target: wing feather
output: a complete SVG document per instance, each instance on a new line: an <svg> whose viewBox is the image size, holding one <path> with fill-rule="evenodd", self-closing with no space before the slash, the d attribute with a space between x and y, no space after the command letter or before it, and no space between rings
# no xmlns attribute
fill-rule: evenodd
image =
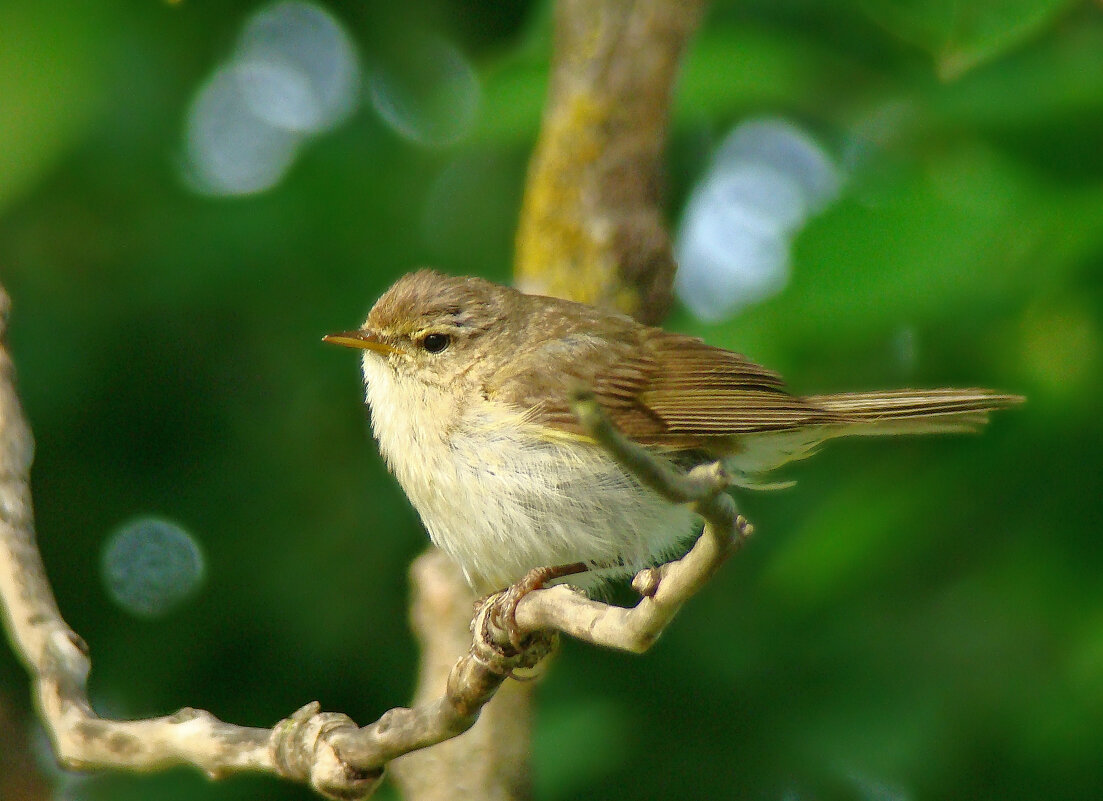
<svg viewBox="0 0 1103 801"><path fill-rule="evenodd" d="M678 449L717 448L731 450L734 437L823 426L816 439L843 433L866 434L903 431L955 430L985 422L986 412L1017 403L1021 398L980 389L897 390L798 397L788 393L780 376L737 353L709 345L700 339L638 324L627 317L586 306L544 298L529 310L530 331L540 332L521 337L515 352L491 374L484 388L485 395L525 410L531 422L570 436L585 435L568 404L572 388L580 384L591 389L612 420L626 435L643 443Z"/></svg>
<svg viewBox="0 0 1103 801"><path fill-rule="evenodd" d="M806 425L844 420L843 415L822 409L784 392L784 382L777 374L734 352L708 345L699 339L639 325L623 318L609 318L614 324L601 340L587 334L569 332L517 355L487 383L487 395L530 409L530 421L575 436L583 433L568 404L571 387L580 383L591 389L612 420L625 434L644 443L683 448L704 446L711 440L744 433L788 430Z"/></svg>

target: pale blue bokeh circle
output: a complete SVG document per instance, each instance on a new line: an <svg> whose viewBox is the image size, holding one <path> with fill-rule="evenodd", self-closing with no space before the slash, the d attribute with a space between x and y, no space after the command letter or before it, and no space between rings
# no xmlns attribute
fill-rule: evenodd
<svg viewBox="0 0 1103 801"><path fill-rule="evenodd" d="M128 612L141 617L157 617L172 611L196 591L203 581L205 570L203 554L195 538L177 524L156 517L143 517L125 524L108 539L103 552L102 572L107 592L113 600Z"/></svg>

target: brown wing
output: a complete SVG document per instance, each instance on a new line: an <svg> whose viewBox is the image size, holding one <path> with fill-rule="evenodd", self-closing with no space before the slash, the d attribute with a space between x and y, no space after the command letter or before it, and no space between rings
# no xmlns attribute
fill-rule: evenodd
<svg viewBox="0 0 1103 801"><path fill-rule="evenodd" d="M515 358L511 364L497 371L487 386L487 395L522 408L534 408L533 421L573 435L583 433L568 404L571 387L580 384L590 388L615 424L629 437L645 443L681 448L698 447L716 438L755 432L788 430L804 425L841 421L842 415L821 409L784 392L782 378L736 353L707 345L699 339L642 326L624 318L605 320L601 338L579 329L564 333Z"/></svg>
<svg viewBox="0 0 1103 801"><path fill-rule="evenodd" d="M752 362L742 355L708 345L697 339L659 331L649 337L647 345L663 368L639 394L638 401L664 422L667 434L704 438L769 431L789 430L801 426L840 421L840 417L810 404L784 391L784 383L778 375Z"/></svg>

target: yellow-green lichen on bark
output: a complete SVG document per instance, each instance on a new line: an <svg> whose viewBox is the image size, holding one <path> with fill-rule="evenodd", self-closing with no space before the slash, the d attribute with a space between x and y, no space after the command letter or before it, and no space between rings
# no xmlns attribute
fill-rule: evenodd
<svg viewBox="0 0 1103 801"><path fill-rule="evenodd" d="M660 319L668 308L675 265L660 205L662 165L670 97L679 58L701 14L701 0L613 0L599 4L590 0L564 0L557 7L556 54L541 134L531 161L517 237L514 276L521 289L613 307L651 323Z"/></svg>

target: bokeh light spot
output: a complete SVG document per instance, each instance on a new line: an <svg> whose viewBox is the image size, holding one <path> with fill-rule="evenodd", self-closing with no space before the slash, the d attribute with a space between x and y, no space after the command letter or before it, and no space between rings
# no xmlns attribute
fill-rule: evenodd
<svg viewBox="0 0 1103 801"><path fill-rule="evenodd" d="M178 525L158 518L140 518L122 527L106 543L102 560L102 571L107 591L112 599L128 612L141 617L155 617L163 615L174 609L199 588L205 573L204 560L199 546L192 536Z"/></svg>
<svg viewBox="0 0 1103 801"><path fill-rule="evenodd" d="M902 377L909 377L914 374L919 361L920 347L919 338L915 327L910 325L903 325L894 332L891 342L891 347L896 367Z"/></svg>
<svg viewBox="0 0 1103 801"><path fill-rule="evenodd" d="M771 167L799 184L809 213L821 210L836 198L841 188L840 172L826 151L808 134L788 121L775 118L760 118L746 121L737 127L722 144L717 156L718 161L725 164L748 162Z"/></svg>
<svg viewBox="0 0 1103 801"><path fill-rule="evenodd" d="M284 64L259 60L246 60L236 65L236 73L242 97L254 115L270 125L292 132L310 132L320 128L322 119L322 110L305 76L296 70Z"/></svg>
<svg viewBox="0 0 1103 801"><path fill-rule="evenodd" d="M730 196L722 180L699 188L690 202L678 236L677 251L679 270L676 276L676 286L679 296L699 318L710 321L721 320L739 308L766 299L784 288L789 276L789 254L788 239L781 230L763 227L760 220L744 206L730 202Z"/></svg>
<svg viewBox="0 0 1103 801"><path fill-rule="evenodd" d="M404 137L425 146L443 146L455 143L468 134L475 121L481 97L481 88L473 68L461 52L449 42L436 36L425 35L410 39L403 48L395 48L379 59L368 75L369 94L372 105L386 123Z"/></svg>
<svg viewBox="0 0 1103 801"><path fill-rule="evenodd" d="M234 61L247 67L241 74L249 77L243 86L244 97L255 114L275 126L305 133L316 133L331 128L349 116L356 106L360 82L357 55L352 41L338 21L326 11L314 5L300 2L280 2L257 13L250 20L243 31Z"/></svg>
<svg viewBox="0 0 1103 801"><path fill-rule="evenodd" d="M197 192L214 195L239 195L255 193L270 188L282 178L293 162L300 139L298 135L285 129L274 126L257 116L245 98L242 87L250 82L247 66L245 76L241 75L242 65L236 64L220 70L201 88L192 105L187 122L186 143L189 171L186 177Z"/></svg>
<svg viewBox="0 0 1103 801"><path fill-rule="evenodd" d="M348 117L356 107L360 84L358 58L352 41L332 15L316 6L299 2L280 2L260 10L247 21L234 54L198 91L187 116L185 181L201 194L230 196L254 194L271 188L287 174L307 136L327 131Z"/></svg>
<svg viewBox="0 0 1103 801"><path fill-rule="evenodd" d="M732 132L718 150L706 174L689 197L677 235L675 249L679 267L676 277L676 292L700 319L716 321L780 292L788 282L791 239L811 217L839 194L840 174L828 155L809 137L790 123L771 118L745 122Z"/></svg>

